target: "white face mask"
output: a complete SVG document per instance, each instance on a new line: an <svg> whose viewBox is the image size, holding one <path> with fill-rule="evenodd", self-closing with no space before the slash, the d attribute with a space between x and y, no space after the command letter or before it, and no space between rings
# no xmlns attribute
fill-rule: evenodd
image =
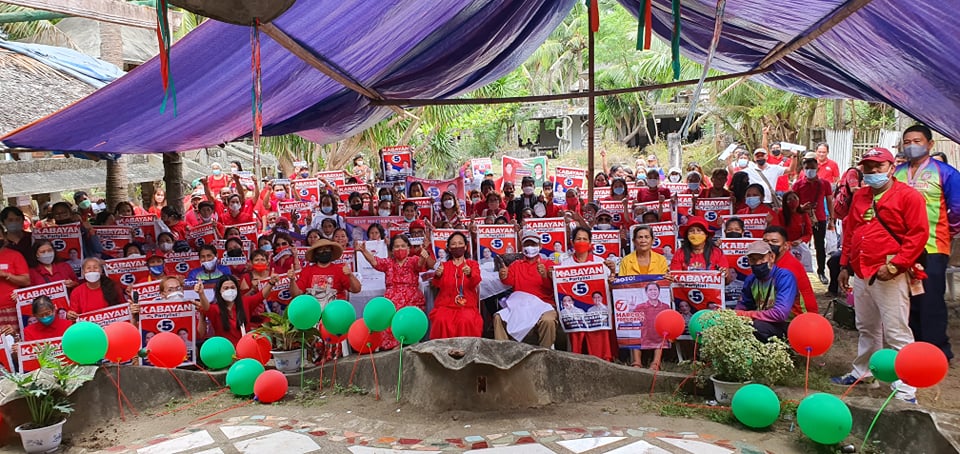
<svg viewBox="0 0 960 454"><path fill-rule="evenodd" d="M529 186L525 186L527 187L523 187L522 190L523 194L527 195L528 196L533 195L534 191L534 188Z"/></svg>
<svg viewBox="0 0 960 454"><path fill-rule="evenodd" d="M595 227L595 229L600 230L612 230L613 228L614 227L610 224L597 224Z"/></svg>
<svg viewBox="0 0 960 454"><path fill-rule="evenodd" d="M236 289L225 289L221 291L221 296L225 301L232 302L236 300L237 294L238 293Z"/></svg>
<svg viewBox="0 0 960 454"><path fill-rule="evenodd" d="M452 209L455 205L455 201L450 199L446 199L448 200L444 200L443 203L444 208L448 209Z"/></svg>
<svg viewBox="0 0 960 454"><path fill-rule="evenodd" d="M138 258L142 257L142 255L138 253L133 253L128 255L127 254L126 258Z"/></svg>
<svg viewBox="0 0 960 454"><path fill-rule="evenodd" d="M101 276L100 272L92 271L94 272L87 272L84 274L84 278L87 282L92 283L94 283L99 281Z"/></svg>
<svg viewBox="0 0 960 454"><path fill-rule="evenodd" d="M539 255L540 250L539 246L526 246L524 247L523 248L523 253L525 257L529 258L533 258Z"/></svg>
<svg viewBox="0 0 960 454"><path fill-rule="evenodd" d="M234 212L235 212L239 211L241 207L240 204L236 203L232 203L231 205L230 203L230 210Z"/></svg>
<svg viewBox="0 0 960 454"><path fill-rule="evenodd" d="M202 262L202 266L205 270L210 271L214 269L215 269L217 263L216 259L210 261Z"/></svg>
<svg viewBox="0 0 960 454"><path fill-rule="evenodd" d="M379 216L384 217L390 216L391 212L389 209L379 209L378 212Z"/></svg>
<svg viewBox="0 0 960 454"><path fill-rule="evenodd" d="M669 178L670 182L671 182L675 183L680 181L680 175L672 174L674 175L670 175Z"/></svg>
<svg viewBox="0 0 960 454"><path fill-rule="evenodd" d="M51 252L47 253L44 253L38 254L37 258L39 262L45 265L49 265L53 262L55 257L55 253Z"/></svg>
<svg viewBox="0 0 960 454"><path fill-rule="evenodd" d="M164 252L168 252L172 250L173 248L173 243L165 242L159 244L159 246L160 250Z"/></svg>
<svg viewBox="0 0 960 454"><path fill-rule="evenodd" d="M181 291L170 292L166 297L166 299L172 299L170 300L179 299L183 299L185 294Z"/></svg>
<svg viewBox="0 0 960 454"><path fill-rule="evenodd" d="M749 161L748 160L744 158L740 158L737 162L737 166L740 168L746 168L748 164Z"/></svg>
<svg viewBox="0 0 960 454"><path fill-rule="evenodd" d="M700 187L700 184L698 183L688 183L688 188L691 192L695 192L699 191Z"/></svg>
<svg viewBox="0 0 960 454"><path fill-rule="evenodd" d="M657 187L659 183L659 178L647 178L646 181L647 186L653 188Z"/></svg>
<svg viewBox="0 0 960 454"><path fill-rule="evenodd" d="M536 217L540 217L541 218L545 216L546 214L546 210L543 204L539 204L535 205L533 210Z"/></svg>
<svg viewBox="0 0 960 454"><path fill-rule="evenodd" d="M804 173L807 179L813 179L817 177L817 169L806 169L805 168Z"/></svg>

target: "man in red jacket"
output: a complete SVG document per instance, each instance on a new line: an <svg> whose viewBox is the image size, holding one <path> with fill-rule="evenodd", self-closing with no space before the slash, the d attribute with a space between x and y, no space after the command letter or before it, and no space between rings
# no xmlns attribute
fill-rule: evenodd
<svg viewBox="0 0 960 454"><path fill-rule="evenodd" d="M846 292L849 288L849 276L853 274L853 290L856 303L856 323L859 334L858 354L853 363L853 371L842 377L833 377L834 384L851 385L859 378L872 383L869 361L872 354L886 345L898 351L915 340L909 327L910 291L908 272L916 262L924 248L930 233L925 200L919 192L893 178L895 157L888 149L874 148L865 153L859 163L863 169L863 186L853 197L843 232L840 264L843 268L838 277L840 287ZM899 399L915 404L915 388L898 381L892 384Z"/></svg>

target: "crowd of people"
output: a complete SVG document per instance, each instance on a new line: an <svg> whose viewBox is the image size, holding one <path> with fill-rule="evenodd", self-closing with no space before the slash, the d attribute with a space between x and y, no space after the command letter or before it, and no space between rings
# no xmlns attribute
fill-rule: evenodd
<svg viewBox="0 0 960 454"><path fill-rule="evenodd" d="M716 240L746 235L742 215L763 215L767 222L760 241L751 244L745 255L752 273L742 283L736 313L753 320L758 338L785 337L790 319L799 313L818 310L808 271L839 296L853 288L860 342L851 373L835 379L838 383L870 382L867 361L884 344L897 349L916 339L933 343L953 358L946 332L945 275L951 239L960 233L960 175L944 161L931 157L932 132L920 124L905 131L900 156L879 148L866 152L854 166L845 170L829 158L828 144L818 144L812 152L795 153L768 139L766 129L758 149L736 148L721 166L706 174L696 161L664 170L654 154L635 162L635 172L623 165L608 165L602 152L603 169L591 176L598 193L608 194L591 202L575 187L556 194L559 186L548 177L538 189L532 176L519 177L519 195L512 179L465 174L464 198L453 188L438 194L428 212L412 200L429 196L421 183L383 184L359 155L340 182L318 178L316 199L295 189L297 180L316 178L305 166L285 178L251 179L235 161L227 172L216 162L184 200L170 200L158 189L145 207L125 201L110 208L79 190L73 199L43 207L37 218L29 219L15 206L0 211L3 237L0 256L0 332L29 340L59 336L80 313L127 304L135 318L139 309L129 284L116 282L105 273L105 259L144 257L150 271L143 279L160 282L160 299L185 299L185 289L196 291L198 337L222 336L236 342L244 333L259 326L264 312L282 312L271 291L282 279L289 282L289 297L310 293L322 302L349 298L370 283L357 278L358 265L383 273L384 295L399 307L412 306L428 309L422 281L430 283L430 338L484 335L486 327L495 339L529 341L549 348L561 334L554 291L552 269L559 264L604 263L604 276L661 275L668 279L676 271L721 271L728 282L741 286ZM514 226L518 249L500 258L494 274L485 276L479 262L491 259L473 256L476 226L483 224ZM69 290L69 307L63 312L42 297L33 302L31 324L20 334L14 290L62 280ZM116 225L128 217L156 216L156 234L116 251L105 250L96 228ZM608 330L569 334L570 350L612 360L619 357L615 336ZM694 209L678 214L677 197L687 194L695 199L730 199L731 215L719 229ZM83 247L65 253L48 240L33 239L31 229L80 223ZM525 224L538 218L564 218L570 244L553 244L556 256L543 256L543 235ZM615 257L595 255L592 234L619 229L625 253ZM483 279L497 279L513 292L485 312L479 289ZM676 250L653 247L658 240L650 224L669 220L676 222ZM196 253L200 265L180 275L165 265L172 254ZM438 252L432 251L430 239L434 229L458 229ZM208 229L223 246L197 241L197 229ZM825 240L832 231L840 249L829 258ZM634 350L625 361L641 367L641 350ZM358 229L352 218L383 218ZM379 348L392 349L398 342L387 334ZM900 386L901 398L913 399L912 389ZM256 235L243 234L239 226L252 224ZM341 183L361 190L341 193ZM308 202L287 212L290 202ZM691 307L678 304L687 319ZM351 250L354 263L341 259ZM653 364L659 364L660 350L656 348Z"/></svg>

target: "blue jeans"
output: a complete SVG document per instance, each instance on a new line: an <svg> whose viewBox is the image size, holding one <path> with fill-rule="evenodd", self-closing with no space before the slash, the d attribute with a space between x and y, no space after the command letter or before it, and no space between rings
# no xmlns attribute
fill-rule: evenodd
<svg viewBox="0 0 960 454"><path fill-rule="evenodd" d="M925 271L928 277L923 282L924 294L911 297L909 324L916 340L930 343L940 348L948 359L952 359L953 355L947 334L948 314L945 300L946 286L946 270L949 260L948 254L927 254Z"/></svg>

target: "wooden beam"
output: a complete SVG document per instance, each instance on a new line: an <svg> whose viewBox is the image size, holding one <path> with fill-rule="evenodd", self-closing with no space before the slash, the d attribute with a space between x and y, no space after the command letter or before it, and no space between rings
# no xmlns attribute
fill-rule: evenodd
<svg viewBox="0 0 960 454"><path fill-rule="evenodd" d="M788 43L782 43L770 51L764 58L757 67L759 69L769 68L771 66L824 34L838 24L869 4L873 0L848 0L848 1L826 16L799 35L792 41Z"/></svg>
<svg viewBox="0 0 960 454"><path fill-rule="evenodd" d="M373 90L363 86L341 69L336 69L309 50L302 46L282 30L272 23L262 24L260 29L272 39L302 60L320 71L325 75L349 89L373 101L384 100L383 96ZM381 105L389 105L397 114L413 116L395 104L377 104Z"/></svg>
<svg viewBox="0 0 960 454"><path fill-rule="evenodd" d="M3 0L4 3L45 11L85 18L122 25L140 28L155 29L157 17L155 9L147 6L140 6L119 0ZM175 29L179 28L182 20L182 15L178 12L170 11L170 26Z"/></svg>

